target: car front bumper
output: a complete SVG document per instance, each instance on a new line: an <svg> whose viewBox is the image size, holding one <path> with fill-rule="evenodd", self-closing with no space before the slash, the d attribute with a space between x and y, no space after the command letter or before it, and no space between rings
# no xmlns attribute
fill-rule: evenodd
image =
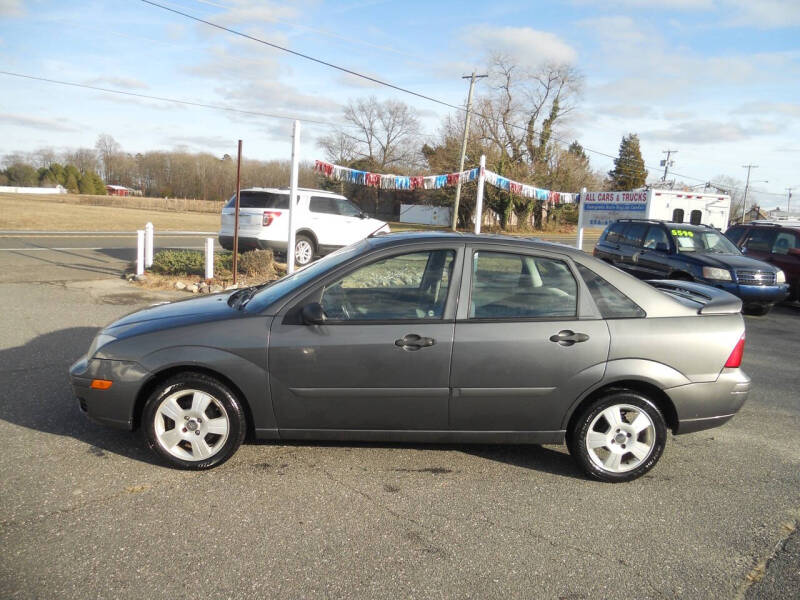
<svg viewBox="0 0 800 600"><path fill-rule="evenodd" d="M721 283L717 281L709 281L699 280L708 285L722 289L742 299L744 304L758 304L769 305L781 302L786 299L789 293L789 284L780 284L763 286L753 285L743 285L733 282L727 282Z"/></svg>
<svg viewBox="0 0 800 600"><path fill-rule="evenodd" d="M83 356L70 367L70 381L80 408L91 419L102 424L117 428L131 430L134 426L134 411L137 395L150 373L135 362L100 359L93 359ZM112 381L111 388L104 390L91 388L91 382L96 379Z"/></svg>
<svg viewBox="0 0 800 600"><path fill-rule="evenodd" d="M676 434L688 433L718 426L731 419L746 401L752 380L739 368L724 368L715 382L692 383L664 390L674 404L678 419Z"/></svg>

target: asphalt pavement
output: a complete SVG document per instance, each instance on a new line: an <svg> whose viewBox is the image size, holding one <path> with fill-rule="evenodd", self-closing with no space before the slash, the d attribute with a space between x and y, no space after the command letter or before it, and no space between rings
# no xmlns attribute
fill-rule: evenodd
<svg viewBox="0 0 800 600"><path fill-rule="evenodd" d="M331 597L336 598L798 598L798 540L792 530L800 519L800 373L796 365L800 340L800 307L780 306L764 317L747 317L747 344L743 367L754 380L751 396L737 417L719 429L670 438L660 464L644 478L616 486L586 480L562 447L392 444L246 443L227 464L199 474L167 468L145 447L139 434L106 429L87 420L78 410L68 385L67 368L85 351L98 328L123 314L150 303L183 296L176 292L147 293L119 279L117 268L130 254L114 256L109 248L81 251L59 239L30 238L48 249L19 251L2 237L0 278L0 440L0 589L3 598ZM104 244L82 242L84 247L108 246L130 253L116 237ZM182 237L179 245L195 245Z"/></svg>

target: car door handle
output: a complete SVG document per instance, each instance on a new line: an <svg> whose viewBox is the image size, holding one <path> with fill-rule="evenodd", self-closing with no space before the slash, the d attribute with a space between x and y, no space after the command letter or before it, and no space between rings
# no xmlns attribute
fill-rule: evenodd
<svg viewBox="0 0 800 600"><path fill-rule="evenodd" d="M423 337L416 334L408 334L401 338L395 340L395 345L409 351L415 351L425 347L429 347L435 345L435 338Z"/></svg>
<svg viewBox="0 0 800 600"><path fill-rule="evenodd" d="M584 342L588 340L589 336L583 333L576 333L570 330L563 330L558 333L553 335L549 338L551 342L556 342L563 346L570 346L576 343Z"/></svg>

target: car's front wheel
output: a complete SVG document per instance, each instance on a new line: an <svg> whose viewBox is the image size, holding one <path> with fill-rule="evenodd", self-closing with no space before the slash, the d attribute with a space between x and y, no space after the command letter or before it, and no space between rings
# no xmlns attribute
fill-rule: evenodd
<svg viewBox="0 0 800 600"><path fill-rule="evenodd" d="M246 430L246 417L241 404L233 393L220 381L201 373L185 372L172 377L157 386L145 404L143 415L143 430L148 446L175 467L199 470L217 466L229 458L242 443Z"/></svg>
<svg viewBox="0 0 800 600"><path fill-rule="evenodd" d="M584 408L573 421L568 436L568 446L571 454L586 474L595 479L608 482L622 482L636 479L654 467L663 452L667 435L667 428L663 417L657 407L645 396L629 390L616 390L598 399Z"/></svg>

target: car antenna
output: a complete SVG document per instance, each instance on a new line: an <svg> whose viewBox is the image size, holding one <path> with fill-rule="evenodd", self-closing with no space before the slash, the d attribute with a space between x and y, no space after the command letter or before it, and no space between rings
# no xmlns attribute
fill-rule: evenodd
<svg viewBox="0 0 800 600"><path fill-rule="evenodd" d="M383 225L368 235L367 238L371 238L376 236L385 226L386 225Z"/></svg>

